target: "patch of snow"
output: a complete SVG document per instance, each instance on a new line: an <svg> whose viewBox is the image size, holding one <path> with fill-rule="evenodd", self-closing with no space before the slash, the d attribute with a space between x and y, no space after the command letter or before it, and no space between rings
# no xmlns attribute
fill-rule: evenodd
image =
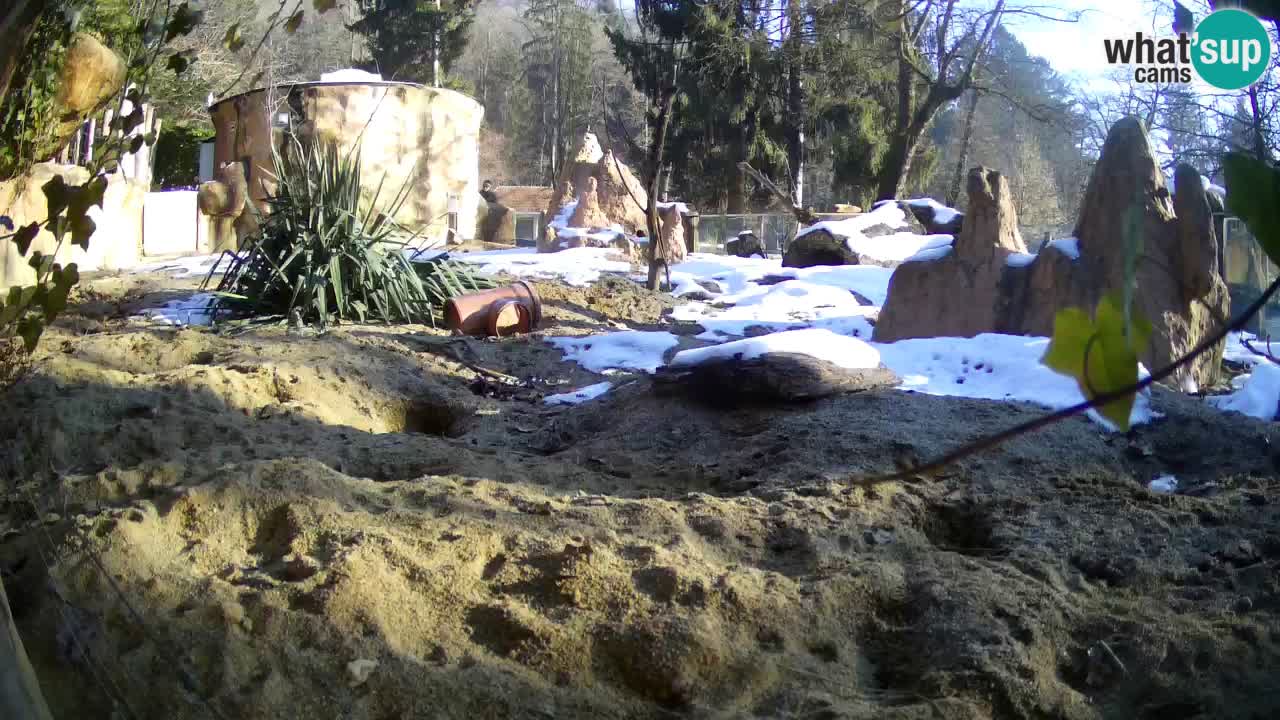
<svg viewBox="0 0 1280 720"><path fill-rule="evenodd" d="M1270 362L1269 359L1250 350L1244 343L1248 341L1253 343L1257 349L1263 352L1271 352L1280 357L1280 342L1273 342L1269 351L1267 347L1267 343L1258 339L1255 334L1240 332L1232 332L1227 335L1224 350L1224 359L1247 365L1256 365Z"/></svg>
<svg viewBox="0 0 1280 720"><path fill-rule="evenodd" d="M551 405L577 405L599 397L611 389L613 383L605 381L564 393L549 395L544 398L544 403Z"/></svg>
<svg viewBox="0 0 1280 720"><path fill-rule="evenodd" d="M227 255L225 260L222 253L208 255L193 255L154 262L136 266L126 271L131 274L150 273L166 273L175 277L206 276L216 264L219 272L225 271L232 261L231 255Z"/></svg>
<svg viewBox="0 0 1280 720"><path fill-rule="evenodd" d="M380 74L367 72L359 69L347 68L321 74L320 82L329 83L370 82L382 82L383 78Z"/></svg>
<svg viewBox="0 0 1280 720"><path fill-rule="evenodd" d="M533 248L522 248L450 254L451 259L476 265L479 272L486 274L505 273L516 277L538 279L560 279L568 284L580 287L596 282L603 273L630 273L630 263L608 258L617 251L609 248L582 247L567 249L552 253L539 253Z"/></svg>
<svg viewBox="0 0 1280 720"><path fill-rule="evenodd" d="M813 284L837 287L856 292L866 298L874 306L881 306L886 301L889 282L894 269L871 265L848 265L846 266L818 266L807 268L781 268L776 274Z"/></svg>
<svg viewBox="0 0 1280 720"><path fill-rule="evenodd" d="M865 341L817 328L787 331L734 341L712 346L681 351L674 356L671 367L693 366L715 359L739 358L745 360L755 359L767 353L791 353L807 355L849 369L874 368L880 365L880 353Z"/></svg>
<svg viewBox="0 0 1280 720"><path fill-rule="evenodd" d="M880 352L883 363L904 381L899 389L937 395L1033 403L1056 410L1077 404L1085 400L1074 379L1054 372L1040 362L1049 344L1049 338L1006 335L988 333L969 338L940 337L902 340L894 343L873 344ZM1152 419L1148 392L1142 392L1135 402L1130 420L1136 425ZM1094 413L1089 413L1092 418L1109 428L1110 423ZM1147 372L1140 367L1140 376Z"/></svg>
<svg viewBox="0 0 1280 720"><path fill-rule="evenodd" d="M949 223L962 213L954 209L942 204L931 198L918 198L906 201L909 206L914 207L930 207L934 210L933 221L944 224Z"/></svg>
<svg viewBox="0 0 1280 720"><path fill-rule="evenodd" d="M149 308L139 313L137 317L167 325L182 326L207 326L212 324L213 311L217 301L217 296L210 293L196 293L186 298L172 300L157 308Z"/></svg>
<svg viewBox="0 0 1280 720"><path fill-rule="evenodd" d="M1026 267L1036 260L1037 255L1033 253L1019 253L1015 252L1006 257L1005 265L1009 267Z"/></svg>
<svg viewBox="0 0 1280 720"><path fill-rule="evenodd" d="M554 229L558 239L563 239L583 237L600 243L609 243L619 234L625 234L621 225L616 224L604 229L598 229L571 227L568 224L578 204L578 200L572 200L562 206L554 218L547 225Z"/></svg>
<svg viewBox="0 0 1280 720"><path fill-rule="evenodd" d="M950 244L942 246L924 248L903 260L904 263L911 262L927 262L941 259L947 256L952 250L952 246Z"/></svg>
<svg viewBox="0 0 1280 720"><path fill-rule="evenodd" d="M779 274L783 270L780 259L763 259L758 257L740 258L735 256L706 253L690 253L684 261L671 266L672 283L678 287L684 280L693 281L698 279L713 280L727 292L736 293L745 290L750 283L772 274Z"/></svg>
<svg viewBox="0 0 1280 720"><path fill-rule="evenodd" d="M875 226L885 226L896 229L908 228L905 211L894 202L876 205L872 211L840 220L822 221L797 231L796 239L819 230L825 230L834 236L844 238L847 246L854 252L883 262L902 261L923 249L952 241L951 235L918 235L904 231L880 237L867 237L863 231Z"/></svg>
<svg viewBox="0 0 1280 720"><path fill-rule="evenodd" d="M1224 187L1214 184L1207 176L1201 175L1201 179L1204 190L1208 193L1213 194L1218 196L1219 200L1225 202L1226 194L1226 190ZM1171 186L1171 192L1173 189Z"/></svg>
<svg viewBox="0 0 1280 720"><path fill-rule="evenodd" d="M1280 366L1265 360L1256 364L1251 374L1237 377L1233 379L1234 392L1227 395L1208 398L1209 403L1224 411L1231 411L1268 421L1274 420L1280 407Z"/></svg>
<svg viewBox="0 0 1280 720"><path fill-rule="evenodd" d="M1059 239L1051 240L1048 245L1055 248L1073 260L1077 260L1080 256L1079 243L1078 239L1074 237L1068 237Z"/></svg>
<svg viewBox="0 0 1280 720"><path fill-rule="evenodd" d="M686 203L682 202L659 202L655 204L659 210L662 211L672 207L676 207L679 213L683 215L687 215L691 213L690 209Z"/></svg>
<svg viewBox="0 0 1280 720"><path fill-rule="evenodd" d="M905 262L922 253L934 250L949 249L954 237L947 234L921 235L905 232L899 232L891 235L869 238L862 235L850 236L846 239L846 245L857 254L885 262Z"/></svg>
<svg viewBox="0 0 1280 720"><path fill-rule="evenodd" d="M677 307L672 314L672 319L699 323L707 330L697 338L712 341L744 336L748 327L758 326L776 330L789 330L810 327L825 328L842 335L853 335L869 338L872 329L866 318L876 313L878 308L859 304L853 294L843 287L800 280L788 280L772 285L749 283L739 292L728 292L716 297L713 303L697 302Z"/></svg>
<svg viewBox="0 0 1280 720"><path fill-rule="evenodd" d="M886 201L876 204L870 212L862 213L853 217L836 220L822 221L801 229L796 233L796 238L821 230L825 230L836 236L847 237L854 235L861 235L863 231L877 225L886 225L893 228L907 228L906 212L895 203Z"/></svg>
<svg viewBox="0 0 1280 720"><path fill-rule="evenodd" d="M668 332L625 331L579 337L565 337L547 338L548 342L564 352L566 359L574 361L591 372L602 372L613 369L639 370L652 373L664 363L664 354L679 343L676 336Z"/></svg>
<svg viewBox="0 0 1280 720"><path fill-rule="evenodd" d="M1162 475L1153 480L1148 484L1148 488L1154 492L1166 494L1175 492L1178 486L1178 482L1175 476L1169 475Z"/></svg>

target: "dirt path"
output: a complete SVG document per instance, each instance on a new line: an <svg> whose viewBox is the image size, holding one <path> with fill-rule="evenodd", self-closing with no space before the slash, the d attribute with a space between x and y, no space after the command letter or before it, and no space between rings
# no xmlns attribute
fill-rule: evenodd
<svg viewBox="0 0 1280 720"><path fill-rule="evenodd" d="M140 326L118 317L171 287L105 280L45 341L38 371L6 396L0 455L8 499L0 525L0 563L18 620L56 716L147 718L967 718L1260 718L1280 715L1279 438L1272 425L1215 412L1190 399L1157 393L1154 404L1166 417L1127 436L1109 436L1086 420L1072 420L964 464L935 482L851 490L840 483L849 473L887 470L901 456L925 456L1038 413L1036 408L880 391L793 406L713 409L655 389L645 377L614 377L616 390L579 407L546 407L540 396L600 381L536 338L459 343L427 328L343 328L319 338L266 328L237 336ZM582 289L542 284L553 335L652 325L670 301L622 283ZM1143 486L1160 473L1175 473L1188 494L1158 495Z"/></svg>

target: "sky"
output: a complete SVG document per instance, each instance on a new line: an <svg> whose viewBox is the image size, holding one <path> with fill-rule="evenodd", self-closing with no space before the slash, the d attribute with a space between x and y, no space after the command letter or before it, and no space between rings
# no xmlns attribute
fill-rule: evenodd
<svg viewBox="0 0 1280 720"><path fill-rule="evenodd" d="M1147 34L1151 32L1155 24L1153 3L1142 0L1035 0L1053 6L1056 10L1046 10L1045 14L1081 13L1080 22L1058 22L1027 17L1007 17L1004 25L1027 47L1030 53L1043 57L1061 74L1076 76L1082 81L1101 76L1111 67L1106 63L1103 47L1103 38L1130 36L1140 30ZM1160 21L1159 35L1172 35L1166 15Z"/></svg>

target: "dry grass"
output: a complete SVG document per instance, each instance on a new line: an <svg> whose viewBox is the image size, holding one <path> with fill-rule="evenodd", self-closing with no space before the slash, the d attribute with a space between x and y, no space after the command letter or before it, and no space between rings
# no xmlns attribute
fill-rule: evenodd
<svg viewBox="0 0 1280 720"><path fill-rule="evenodd" d="M3 392L24 377L31 367L31 356L23 348L21 340L16 338L0 339L0 392Z"/></svg>

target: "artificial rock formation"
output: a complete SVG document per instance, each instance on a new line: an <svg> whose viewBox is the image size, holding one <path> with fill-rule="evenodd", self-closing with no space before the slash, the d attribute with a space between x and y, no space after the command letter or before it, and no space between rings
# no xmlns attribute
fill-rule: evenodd
<svg viewBox="0 0 1280 720"><path fill-rule="evenodd" d="M763 258L768 258L763 245L755 233L745 232L725 242L725 254L746 258L758 255Z"/></svg>
<svg viewBox="0 0 1280 720"><path fill-rule="evenodd" d="M238 236L248 236L256 229L252 223L252 212L247 212L249 193L242 165L238 161L221 165L216 174L216 179L200 184L197 194L197 201L200 211L210 219L210 250L215 253L227 250L234 251L238 249Z"/></svg>
<svg viewBox="0 0 1280 720"><path fill-rule="evenodd" d="M64 64L60 73L56 102L59 113L59 125L37 151L42 159L47 159L62 149L87 119L103 109L122 87L126 78L126 64L116 53L94 37L85 33L75 33L67 50Z"/></svg>
<svg viewBox="0 0 1280 720"><path fill-rule="evenodd" d="M585 133L571 161L563 167L547 211L547 219L556 218L570 200L581 194L588 184L594 182L596 206L607 220L598 224L578 224L577 215L583 211L580 203L569 223L569 227L608 227L619 224L626 233L634 234L646 228L645 209L649 197L642 184L625 164L610 152L603 151L594 133ZM542 252L552 252L559 249L559 245L544 239L538 248Z"/></svg>
<svg viewBox="0 0 1280 720"><path fill-rule="evenodd" d="M874 335L877 341L889 342L906 338L936 336L969 336L992 331L997 323L997 298L1007 258L1014 253L1025 253L1026 249L1018 230L1017 219L1007 181L997 172L984 168L975 168L968 177L969 217L950 251L936 260L901 263L891 278L888 297L881 310Z"/></svg>
<svg viewBox="0 0 1280 720"><path fill-rule="evenodd" d="M836 236L824 229L820 229L808 232L795 238L786 246L782 266L800 268L818 266L851 265L860 264L861 258L849 248L843 237Z"/></svg>
<svg viewBox="0 0 1280 720"><path fill-rule="evenodd" d="M666 262L668 267L684 260L687 254L687 249L684 237L683 217L678 204L673 204L659 210L660 225L658 243L654 250L657 258Z"/></svg>
<svg viewBox="0 0 1280 720"><path fill-rule="evenodd" d="M991 332L1051 336L1054 318L1059 309L1075 306L1093 311L1100 297L1123 288L1126 217L1133 208L1140 212L1141 251L1136 268L1135 308L1153 324L1152 338L1139 359L1152 371L1178 359L1228 319L1229 296L1218 272L1217 245L1209 202L1196 170L1179 165L1175 177L1177 193L1171 197L1141 121L1131 116L1113 125L1089 182L1075 232L1077 252L1055 243L1033 258L1010 265L1002 261L1014 252L1025 252L1010 242L1016 223L1010 203L1007 220L997 211L994 224L980 183L974 193L979 176L999 175L980 169L970 175L970 208L952 253L938 260L906 263L895 272L874 335L879 342L911 337L963 335ZM1220 344L1173 377L1182 387L1211 384L1216 378L1223 351ZM969 306L950 311L947 306Z"/></svg>
<svg viewBox="0 0 1280 720"><path fill-rule="evenodd" d="M964 214L958 212L943 221L939 216L938 208L930 202L921 202L909 201L901 204L923 227L927 234L948 234L954 236L959 235L963 225Z"/></svg>
<svg viewBox="0 0 1280 720"><path fill-rule="evenodd" d="M600 205L597 181L595 177L587 177L582 191L578 195L576 208L569 218L568 226L574 228L580 228L596 230L611 227L611 218L605 214Z"/></svg>

